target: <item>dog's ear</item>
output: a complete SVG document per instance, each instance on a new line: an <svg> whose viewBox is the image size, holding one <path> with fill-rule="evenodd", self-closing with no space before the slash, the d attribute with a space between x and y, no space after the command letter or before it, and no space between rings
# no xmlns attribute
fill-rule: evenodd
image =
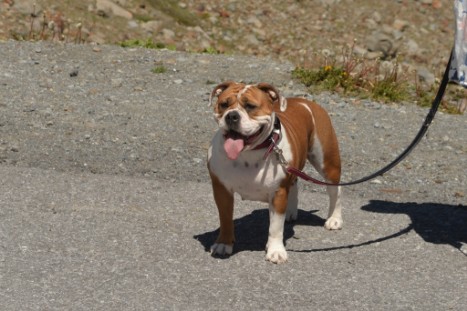
<svg viewBox="0 0 467 311"><path fill-rule="evenodd" d="M273 86L271 84L265 83L259 83L258 85L257 83L257 88L261 90L267 94L269 96L273 103L277 102L280 106L280 109L282 112L286 110L287 106L287 101L284 97L280 95L279 91Z"/></svg>
<svg viewBox="0 0 467 311"><path fill-rule="evenodd" d="M216 86L211 93L209 99L209 106L213 105L212 104L212 101L214 97L218 97L223 91L233 84L237 83L233 81L226 81Z"/></svg>

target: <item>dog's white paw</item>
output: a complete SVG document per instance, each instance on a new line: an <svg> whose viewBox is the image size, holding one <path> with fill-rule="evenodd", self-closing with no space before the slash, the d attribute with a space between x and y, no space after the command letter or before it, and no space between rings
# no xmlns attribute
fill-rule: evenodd
<svg viewBox="0 0 467 311"><path fill-rule="evenodd" d="M343 222L342 218L340 217L331 217L327 219L324 225L325 228L329 230L338 230L342 228Z"/></svg>
<svg viewBox="0 0 467 311"><path fill-rule="evenodd" d="M229 245L220 243L216 243L212 245L210 249L211 253L211 255L215 255L224 256L231 255L233 251L233 245Z"/></svg>
<svg viewBox="0 0 467 311"><path fill-rule="evenodd" d="M285 263L288 259L288 255L284 246L282 243L268 243L267 250L266 259L271 262L277 264Z"/></svg>

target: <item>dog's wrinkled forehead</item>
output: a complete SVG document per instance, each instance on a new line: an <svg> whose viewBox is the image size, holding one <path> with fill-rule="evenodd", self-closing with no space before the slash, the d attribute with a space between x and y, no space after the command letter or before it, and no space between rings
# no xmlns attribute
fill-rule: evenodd
<svg viewBox="0 0 467 311"><path fill-rule="evenodd" d="M286 110L286 100L279 93L276 88L269 84L265 83L261 83L254 85L239 83L231 81L227 81L216 86L212 92L209 99L209 105L212 105L213 98L217 97L219 104L228 101L234 101L240 104L248 102L250 100L254 100L258 103L265 100L273 103L278 102L282 111Z"/></svg>
<svg viewBox="0 0 467 311"><path fill-rule="evenodd" d="M251 85L247 85L243 83L230 82L226 82L226 83L221 84L215 88L211 96L210 102L211 100L212 102L213 97L218 97L218 102L221 102L226 100L230 98L235 101L240 101L242 95L246 93L248 89L252 87Z"/></svg>

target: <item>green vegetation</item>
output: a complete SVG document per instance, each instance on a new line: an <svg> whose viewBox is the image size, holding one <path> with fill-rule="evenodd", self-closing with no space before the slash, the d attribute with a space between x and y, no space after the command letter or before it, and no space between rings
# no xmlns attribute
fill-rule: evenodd
<svg viewBox="0 0 467 311"><path fill-rule="evenodd" d="M167 70L167 68L162 65L161 65L154 67L151 71L154 73L158 74L165 73Z"/></svg>
<svg viewBox="0 0 467 311"><path fill-rule="evenodd" d="M437 91L437 86L433 85L427 89L422 88L416 79L411 81L408 74L401 75L400 65L397 59L392 65L384 64L379 60L372 61L358 58L353 54L353 46L347 50L343 50L342 56L339 62L336 57L326 57L322 58L316 57L315 63L306 68L298 67L293 70L292 76L309 88L311 92L316 92L329 91L362 98L368 98L379 101L386 102L414 102L418 105L424 107L431 107ZM448 103L448 100L444 100L441 104L440 109L446 113L457 114L463 114L463 108ZM454 99L460 101L465 97L465 90L461 89L453 92L446 92L445 99Z"/></svg>
<svg viewBox="0 0 467 311"><path fill-rule="evenodd" d="M161 11L175 19L178 23L188 26L194 26L198 25L199 21L197 16L191 13L187 10L179 6L179 1L173 0L165 0L163 1L159 0L149 0L149 3L155 8Z"/></svg>
<svg viewBox="0 0 467 311"><path fill-rule="evenodd" d="M166 45L162 43L158 42L156 43L150 38L149 38L145 40L141 39L133 39L124 41L119 43L120 46L126 48L140 47L144 48L153 49L163 49L165 48L171 50L176 50L176 47L171 45Z"/></svg>
<svg viewBox="0 0 467 311"><path fill-rule="evenodd" d="M310 68L296 68L292 73L293 77L299 80L314 92L327 91L331 91L364 98L370 98L386 102L405 101L410 99L409 85L407 79L398 76L399 64L396 62L388 72L381 74L381 65L380 61L372 61L356 58L353 53L353 47L348 50L344 50L342 60L339 64L335 58L331 59L326 58L318 63L317 66Z"/></svg>
<svg viewBox="0 0 467 311"><path fill-rule="evenodd" d="M330 65L326 65L315 69L296 68L292 73L293 77L299 80L314 92L327 91L336 92L364 98L370 98L383 101L401 101L408 100L408 87L405 81L399 81L392 76L386 77L380 80L374 77L366 76L357 76L347 71L341 66L335 67Z"/></svg>
<svg viewBox="0 0 467 311"><path fill-rule="evenodd" d="M216 49L213 47L209 47L205 49L204 48L203 53L210 54L220 54L220 52Z"/></svg>

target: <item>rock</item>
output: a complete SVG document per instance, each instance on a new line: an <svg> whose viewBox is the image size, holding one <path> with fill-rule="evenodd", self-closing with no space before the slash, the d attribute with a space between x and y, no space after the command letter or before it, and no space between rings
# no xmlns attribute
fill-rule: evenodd
<svg viewBox="0 0 467 311"><path fill-rule="evenodd" d="M406 30L410 24L408 23L410 22L398 19L395 19L392 26L395 30L402 31Z"/></svg>
<svg viewBox="0 0 467 311"><path fill-rule="evenodd" d="M134 20L130 20L129 22L128 20L128 27L132 29L137 28L138 28L139 24Z"/></svg>
<svg viewBox="0 0 467 311"><path fill-rule="evenodd" d="M259 45L260 43L256 36L253 34L249 34L245 36L246 41L253 45Z"/></svg>
<svg viewBox="0 0 467 311"><path fill-rule="evenodd" d="M368 52L369 51L365 48L360 46L355 45L357 46L354 46L353 51L354 55L355 55L360 58L365 56Z"/></svg>
<svg viewBox="0 0 467 311"><path fill-rule="evenodd" d="M162 33L164 37L164 39L169 40L173 40L175 36L175 32L169 29L164 28L162 31Z"/></svg>
<svg viewBox="0 0 467 311"><path fill-rule="evenodd" d="M35 1L25 0L15 0L14 3L13 8L19 12L23 14L28 15L34 14L37 16L42 10L42 8Z"/></svg>
<svg viewBox="0 0 467 311"><path fill-rule="evenodd" d="M378 31L376 31L367 38L366 43L367 49L371 52L381 52L384 58L394 57L396 53L398 48L394 40L390 36Z"/></svg>
<svg viewBox="0 0 467 311"><path fill-rule="evenodd" d="M372 15L372 18L375 22L380 23L381 23L382 19L381 15L380 13L375 11Z"/></svg>
<svg viewBox="0 0 467 311"><path fill-rule="evenodd" d="M433 0L432 3L432 7L436 9L440 9L442 7L442 3L441 0Z"/></svg>
<svg viewBox="0 0 467 311"><path fill-rule="evenodd" d="M428 86L430 86L434 84L435 82L435 75L426 68L427 67L422 66L417 69L417 75L420 81Z"/></svg>
<svg viewBox="0 0 467 311"><path fill-rule="evenodd" d="M116 4L109 0L96 0L96 9L98 14L105 17L109 17L113 15L121 17L128 19L132 19L133 17L132 13L124 9L120 6Z"/></svg>
<svg viewBox="0 0 467 311"><path fill-rule="evenodd" d="M421 50L419 47L418 43L413 40L414 39L410 39L405 43L405 47L408 55L411 56L420 56L421 54Z"/></svg>
<svg viewBox="0 0 467 311"><path fill-rule="evenodd" d="M141 27L145 30L150 33L157 33L161 30L163 26L163 22L159 21L149 21L147 22L142 24Z"/></svg>
<svg viewBox="0 0 467 311"><path fill-rule="evenodd" d="M255 16L249 16L247 20L247 23L252 24L257 28L261 28L262 26L262 24L260 20Z"/></svg>
<svg viewBox="0 0 467 311"><path fill-rule="evenodd" d="M367 28L371 30L375 30L377 29L379 25L378 26L378 22L377 22L373 19L372 18L368 18L367 20L366 18L365 24Z"/></svg>
<svg viewBox="0 0 467 311"><path fill-rule="evenodd" d="M127 5L127 0L112 0L112 2L116 3L116 4L121 6L124 7Z"/></svg>
<svg viewBox="0 0 467 311"><path fill-rule="evenodd" d="M117 87L121 87L123 84L123 79L119 78L113 78L112 80L111 78L111 83L112 87L117 88Z"/></svg>

